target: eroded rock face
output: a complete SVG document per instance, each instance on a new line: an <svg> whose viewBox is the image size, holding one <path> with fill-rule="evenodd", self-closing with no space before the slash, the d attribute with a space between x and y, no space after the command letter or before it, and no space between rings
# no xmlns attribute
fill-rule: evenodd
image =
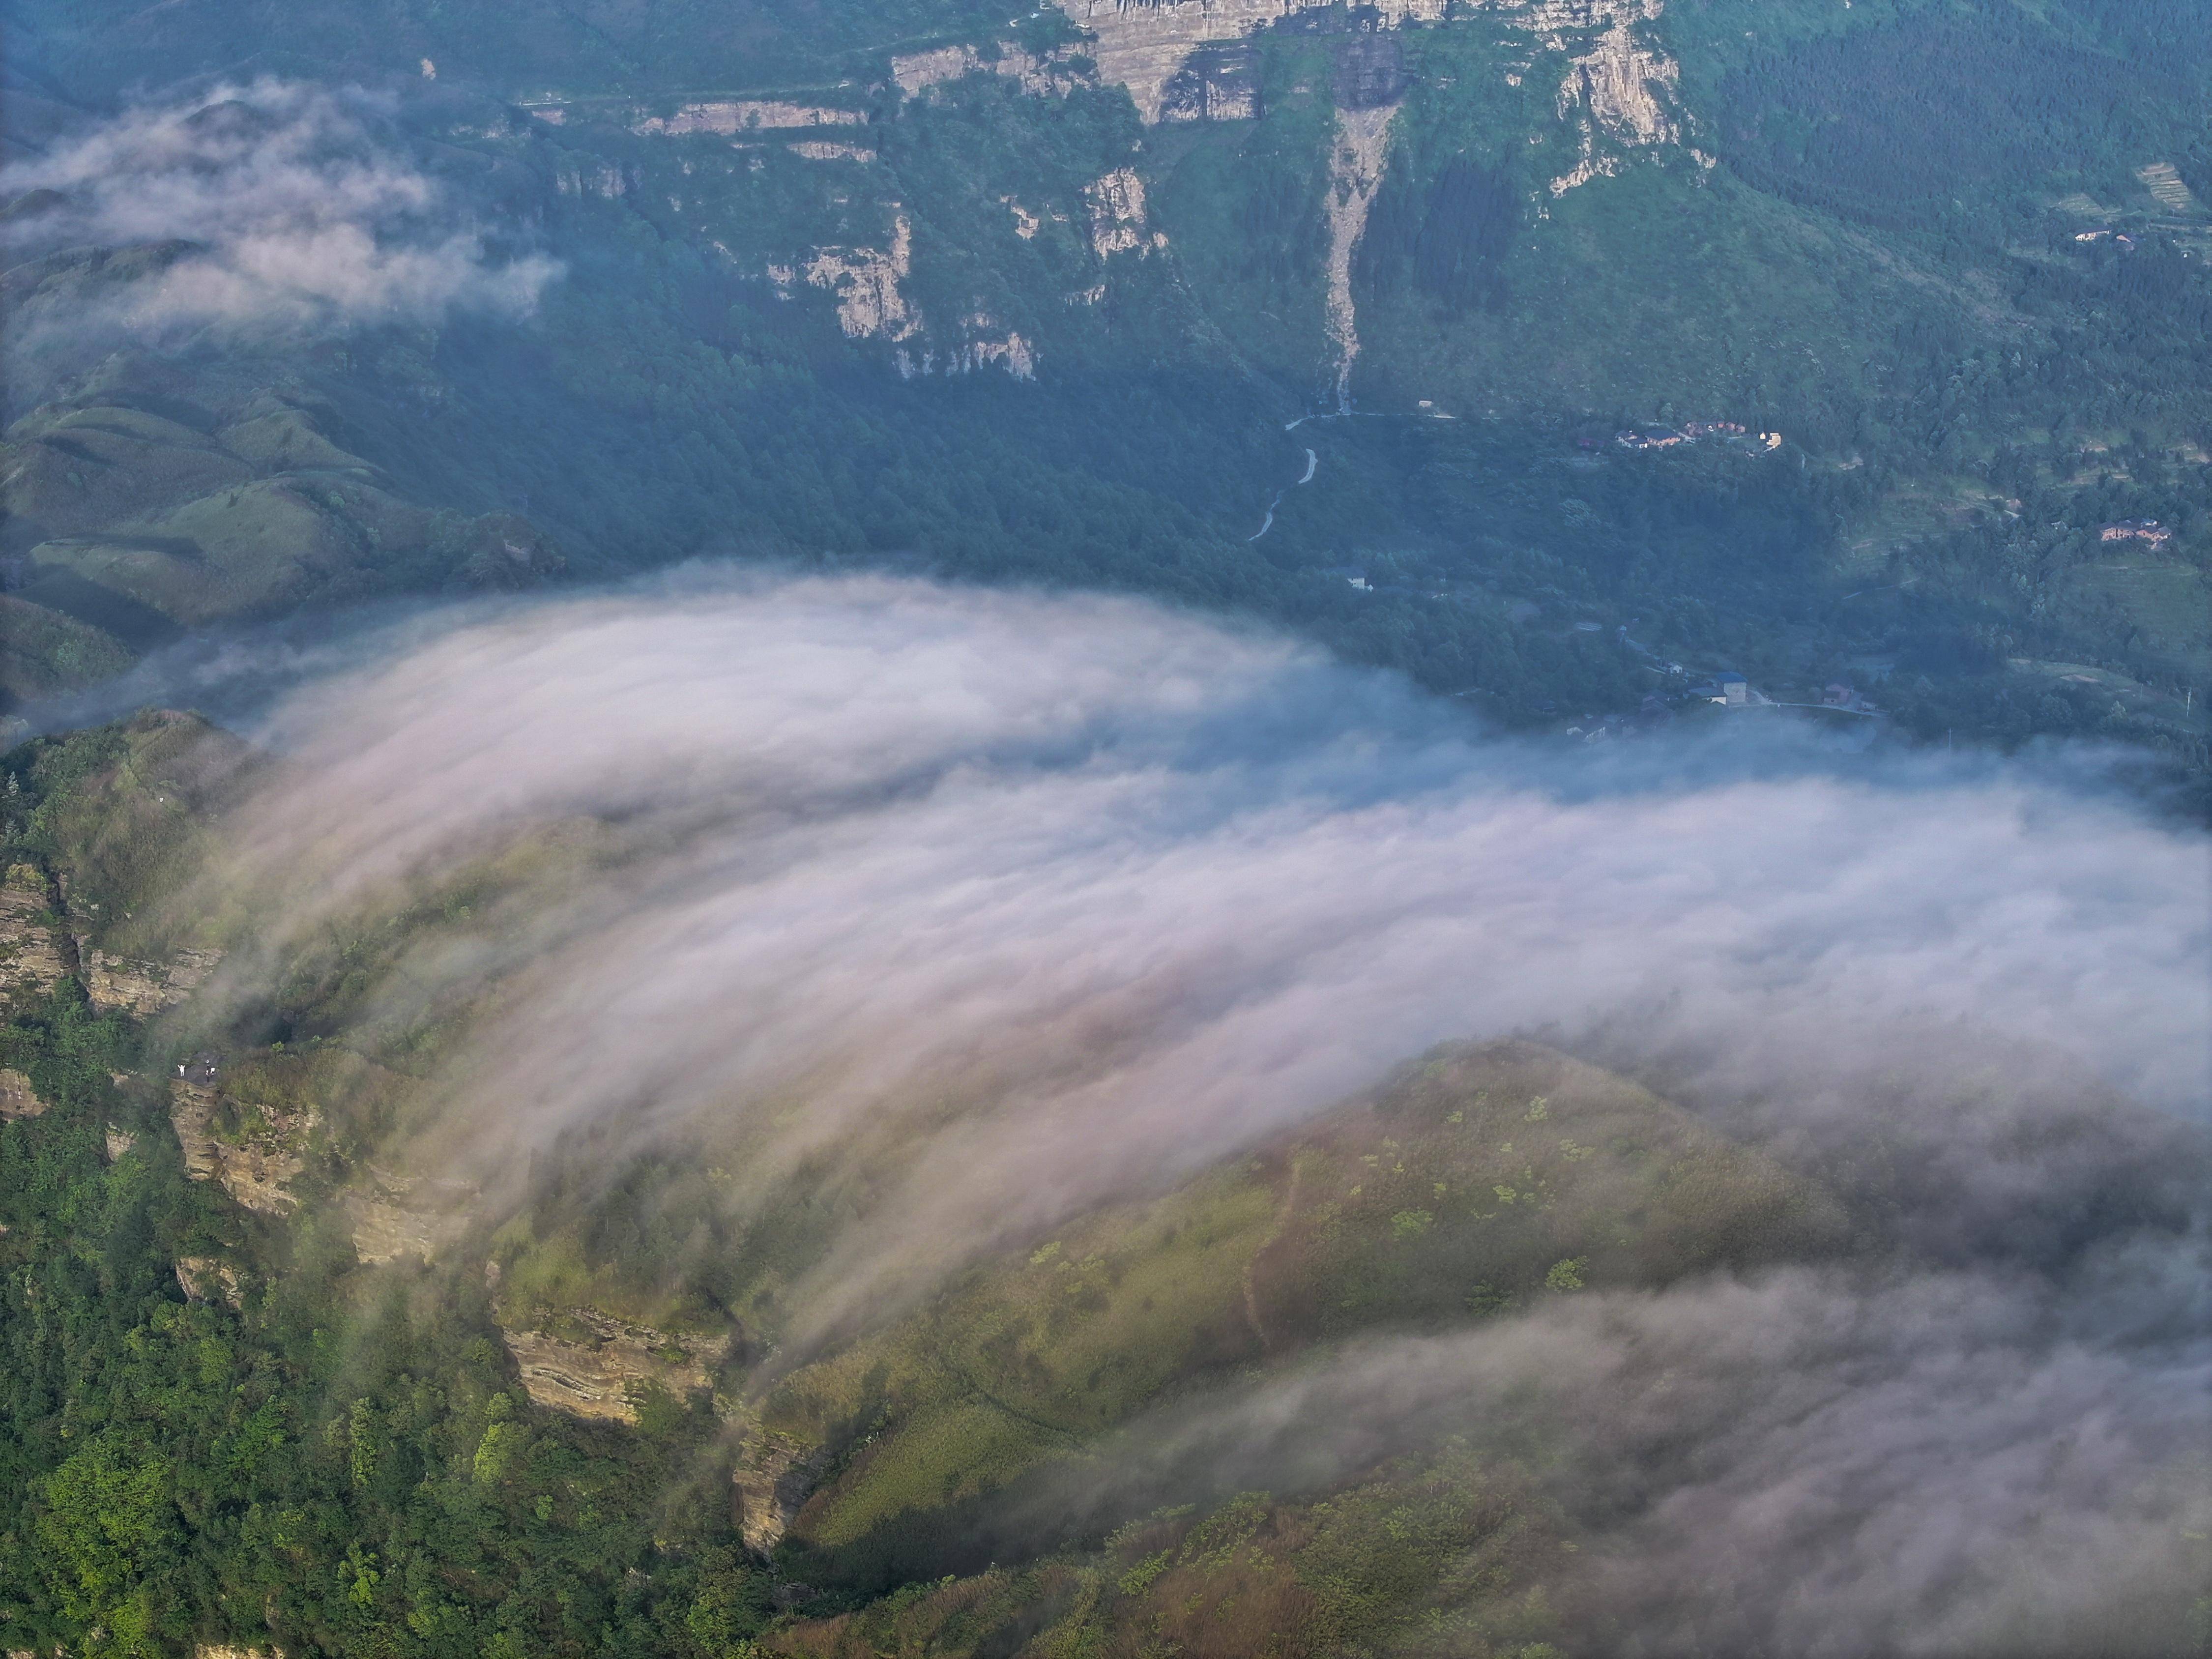
<svg viewBox="0 0 2212 1659"><path fill-rule="evenodd" d="M471 1183L457 1180L397 1175L372 1166L364 1171L359 1186L344 1199L356 1254L364 1263L384 1263L407 1257L430 1261L466 1226L469 1206L479 1190Z"/></svg>
<svg viewBox="0 0 2212 1659"><path fill-rule="evenodd" d="M1103 81L1125 86L1147 125L1164 119L1193 119L1190 83L1194 77L1202 88L1209 70L1202 49L1243 39L1305 12L1327 9L1329 0L1058 0L1071 20L1097 37L1088 48ZM1378 0L1377 21L1384 27L1443 21L1449 0ZM1231 75L1222 76L1224 109L1242 106Z"/></svg>
<svg viewBox="0 0 2212 1659"><path fill-rule="evenodd" d="M14 1068L0 1067L0 1121L40 1116L47 1109L47 1104L38 1097L27 1075Z"/></svg>
<svg viewBox="0 0 2212 1659"><path fill-rule="evenodd" d="M289 1215L297 1206L290 1187L305 1168L307 1145L320 1117L312 1106L295 1111L269 1112L248 1108L234 1133L217 1133L217 1124L225 1115L218 1060L198 1055L172 1083L172 1121L179 1141L187 1173L192 1179L217 1181L241 1206L264 1214Z"/></svg>
<svg viewBox="0 0 2212 1659"><path fill-rule="evenodd" d="M1146 204L1143 179L1132 169L1124 167L1107 173L1085 188L1085 198L1089 209L1092 248L1100 258L1128 250L1148 251Z"/></svg>
<svg viewBox="0 0 2212 1659"><path fill-rule="evenodd" d="M222 958L220 951L190 949L180 951L171 963L164 964L114 957L95 947L89 952L85 963L86 990L94 1006L103 1012L119 1011L144 1019L178 1005L211 975Z"/></svg>
<svg viewBox="0 0 2212 1659"><path fill-rule="evenodd" d="M630 1395L635 1386L656 1383L680 1397L693 1389L712 1387L705 1346L694 1339L678 1338L649 1328L617 1320L592 1309L577 1308L536 1329L502 1329L526 1390L537 1403L586 1418L635 1422L637 1414Z"/></svg>
<svg viewBox="0 0 2212 1659"><path fill-rule="evenodd" d="M792 143L786 147L789 152L804 159L811 161L867 160L872 153L861 145L842 141L803 140Z"/></svg>
<svg viewBox="0 0 2212 1659"><path fill-rule="evenodd" d="M1261 111L1257 50L1249 41L1228 41L1197 46L1163 87L1158 119L1164 123L1216 122L1257 118Z"/></svg>
<svg viewBox="0 0 2212 1659"><path fill-rule="evenodd" d="M645 136L677 136L696 133L732 136L742 132L863 125L866 117L861 111L774 100L726 100L685 104L672 117L647 117L633 123L631 131Z"/></svg>
<svg viewBox="0 0 2212 1659"><path fill-rule="evenodd" d="M243 1306L240 1276L234 1267L216 1257L195 1255L179 1257L173 1265L179 1286L191 1301L204 1303L220 1301L235 1310Z"/></svg>
<svg viewBox="0 0 2212 1659"><path fill-rule="evenodd" d="M630 187L630 176L621 167L608 162L592 168L568 167L557 169L555 175L556 191L562 195L595 196L611 201L627 194Z"/></svg>
<svg viewBox="0 0 2212 1659"><path fill-rule="evenodd" d="M1680 67L1664 52L1640 40L1633 24L1658 12L1656 0L1645 8L1632 2L1619 8L1589 50L1574 57L1558 97L1562 118L1578 119L1581 133L1580 152L1575 167L1550 182L1554 198L1594 178L1617 173L1623 161L1620 149L1600 149L1601 136L1622 148L1680 144L1682 131L1674 112Z"/></svg>
<svg viewBox="0 0 2212 1659"><path fill-rule="evenodd" d="M1077 83L1077 77L1058 53L1038 57L1012 43L1000 43L997 58L989 59L974 46L955 45L892 58L893 77L903 94L913 97L934 86L952 82L981 71L1015 80L1024 90L1038 95L1065 92Z"/></svg>
<svg viewBox="0 0 2212 1659"><path fill-rule="evenodd" d="M1057 0L1071 20L1097 37L1088 49L1102 80L1127 88L1145 122L1249 118L1260 113L1251 36L1328 9L1331 0ZM1568 58L1559 95L1559 113L1582 128L1578 160L1550 185L1555 198L1590 179L1620 171L1626 150L1681 143L1683 136L1675 94L1680 69L1646 27L1662 12L1662 0L1478 0L1477 9L1488 19L1528 32L1535 46ZM1377 0L1362 29L1345 40L1338 56L1336 102L1345 111L1396 103L1402 93L1389 67L1396 48L1375 32L1444 21L1449 0Z"/></svg>
<svg viewBox="0 0 2212 1659"><path fill-rule="evenodd" d="M42 873L32 866L15 865L0 879L0 1005L20 1006L44 996L71 974L61 935L52 923L51 896Z"/></svg>
<svg viewBox="0 0 2212 1659"><path fill-rule="evenodd" d="M737 1525L747 1547L763 1556L774 1549L814 1491L832 1458L830 1448L812 1445L787 1436L762 1430L749 1438L733 1477Z"/></svg>
<svg viewBox="0 0 2212 1659"><path fill-rule="evenodd" d="M1335 353L1335 394L1339 413L1351 412L1350 380L1360 349L1351 278L1354 255L1383 175L1389 125L1399 106L1398 103L1339 111L1339 131L1331 151L1328 192L1326 206L1329 238L1325 295L1327 329Z"/></svg>
<svg viewBox="0 0 2212 1659"><path fill-rule="evenodd" d="M848 337L883 337L896 341L910 338L921 329L920 313L908 304L898 285L911 271L911 222L903 211L895 211L891 248L888 250L820 248L804 270L810 285L830 289L837 297L840 326ZM788 272L770 272L788 281Z"/></svg>

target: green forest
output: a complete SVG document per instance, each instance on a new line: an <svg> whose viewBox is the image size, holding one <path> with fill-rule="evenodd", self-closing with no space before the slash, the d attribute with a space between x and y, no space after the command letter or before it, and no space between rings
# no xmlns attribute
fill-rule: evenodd
<svg viewBox="0 0 2212 1659"><path fill-rule="evenodd" d="M1125 1659L1421 1655L1532 1659L1684 1650L1634 1625L1641 1528L1728 1425L1662 1422L1694 1353L1585 1376L1565 1342L1498 1387L1494 1415L1407 1411L1402 1433L1337 1447L1364 1356L1429 1343L1467 1367L1537 1314L1565 1322L1738 1281L1871 1296L1985 1275L1993 1311L1929 1300L1930 1327L2058 1306L2035 1340L2096 1358L2173 1339L2122 1323L2145 1279L2202 1267L2203 1133L2058 1069L2015 1117L2039 1056L1970 1052L1941 1083L1887 1073L1848 1146L1742 1133L1692 1073L1559 1038L1444 1044L1279 1133L969 1262L891 1315L822 1330L789 1297L854 1235L907 1145L838 1148L747 1211L729 1196L750 1146L677 1138L613 1158L579 1131L432 1240L413 1181L374 1162L428 1113L488 1009L408 1003L409 969L604 873L586 808L281 945L247 994L197 996L205 965L251 947L258 895L211 887L237 806L279 763L179 707L69 730L125 672L422 602L593 592L694 562L1121 596L1285 631L1538 754L1801 719L1869 749L2118 753L2130 784L2196 823L2212 813L2212 48L2202 0L1676 0L1291 5L1236 34L1189 1L1000 13L962 0L0 1L0 1654L99 1657ZM2045 1620L1904 1634L1925 1652L2212 1653L2204 1517L2142 1485L2164 1554ZM1697 1651L1778 1652L1752 1610L1722 1607Z"/></svg>
<svg viewBox="0 0 2212 1659"><path fill-rule="evenodd" d="M6 687L17 702L79 684L186 627L379 595L606 579L694 556L870 564L974 579L1114 587L1276 620L1522 728L1631 720L1728 664L1785 702L1853 685L1907 742L2089 736L2146 746L2202 792L2206 634L2207 58L2183 17L2122 6L1869 6L1838 19L1689 0L1649 27L1680 80L1653 80L1675 138L1606 150L1598 177L1555 196L1545 182L1574 128L1543 78L1563 58L1527 31L1447 21L1388 37L1402 88L1382 176L1350 267L1360 340L1352 420L1333 416L1324 299L1333 63L1366 35L1350 15L1316 13L1252 46L1257 118L1146 126L1057 14L1020 21L1002 52L1060 53L1070 78L1045 95L981 66L909 94L884 75L905 51L990 36L966 15L847 4L796 17L654 6L587 40L554 25L485 34L477 12L291 14L278 61L245 51L247 11L205 0L185 45L123 39L94 8L18 8L15 116L33 143L135 94L157 49L177 71L387 77L368 136L501 224L488 258L543 252L561 265L526 321L455 313L434 328L361 326L308 352L210 340L74 357L27 326L116 281L54 256L17 270ZM696 97L754 88L842 110L836 148L634 131ZM913 349L840 328L840 289L799 276L823 247L884 251L907 223ZM1706 421L1783 434L1776 453L1624 453L1614 432ZM1126 167L1141 180L1148 246L1102 254L1094 245L1091 182ZM896 353L957 356L979 331L1032 343L1036 373L896 374ZM483 556L500 514L526 527L528 558ZM259 546L305 535L323 551L274 574ZM2160 540L2103 540L2107 526L2147 521ZM390 79L420 57L441 63L436 81Z"/></svg>

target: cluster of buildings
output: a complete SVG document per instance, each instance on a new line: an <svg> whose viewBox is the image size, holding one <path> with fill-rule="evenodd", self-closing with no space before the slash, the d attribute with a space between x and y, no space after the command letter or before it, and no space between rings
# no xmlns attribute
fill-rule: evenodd
<svg viewBox="0 0 2212 1659"><path fill-rule="evenodd" d="M2171 539L2172 531L2157 520L2141 519L2118 521L2102 526L2100 533L2100 541L2108 544L2129 541L2141 541L2154 548L2160 547Z"/></svg>
<svg viewBox="0 0 2212 1659"><path fill-rule="evenodd" d="M1826 686L1821 699L1821 706L1860 714L1873 714L1880 712L1865 696L1847 683L1832 682Z"/></svg>
<svg viewBox="0 0 2212 1659"><path fill-rule="evenodd" d="M2126 234L2106 228L2098 228L2075 233L2074 239L2077 243L2088 244L2108 239L2112 240L2118 247L2132 248L2135 245L2134 239Z"/></svg>
<svg viewBox="0 0 2212 1659"><path fill-rule="evenodd" d="M1613 441L1618 447L1634 452L1662 450L1711 437L1742 442L1755 451L1771 451L1779 447L1784 439L1779 432L1760 432L1752 438L1741 422L1692 421L1678 428L1660 425L1624 429L1615 434Z"/></svg>

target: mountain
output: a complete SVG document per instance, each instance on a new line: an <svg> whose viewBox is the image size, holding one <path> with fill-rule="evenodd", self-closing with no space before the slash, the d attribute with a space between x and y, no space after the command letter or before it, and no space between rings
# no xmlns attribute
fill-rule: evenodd
<svg viewBox="0 0 2212 1659"><path fill-rule="evenodd" d="M954 8L644 9L490 28L476 12L295 9L275 34L231 0L196 0L126 25L100 5L17 11L9 514L15 696L82 683L183 627L357 598L611 575L698 555L903 562L959 576L1111 586L1262 614L1523 726L1668 706L1724 663L1782 702L1820 702L1842 683L1917 737L2119 736L2201 767L2207 234L2201 99L2212 68L2179 8L1745 4L1049 8L1006 24ZM145 195L180 161L172 127L209 167L266 153L392 182L356 229L386 246L374 302L329 277L279 195L205 223L82 173L86 155L127 155ZM213 276L285 286L278 338L206 309ZM323 108L301 88L371 87Z"/></svg>
<svg viewBox="0 0 2212 1659"><path fill-rule="evenodd" d="M0 1653L703 1659L2200 1654L2212 1650L2203 999L2212 642L2212 38L2197 0L1063 0L1009 18L959 0L0 1Z"/></svg>
<svg viewBox="0 0 2212 1659"><path fill-rule="evenodd" d="M2002 1476L2020 1441L2077 1431L2038 1414L2097 1399L2131 1439L2187 1407L2187 1265L2200 1247L2212 1142L2043 1056L1901 1034L1866 1074L1749 1095L1689 1055L1572 1054L1528 1038L1445 1043L1218 1157L1161 1147L1131 1188L1082 1199L1063 1151L1056 1220L994 1236L985 1216L916 1214L904 1178L969 1124L1000 1147L1023 1140L1018 1048L834 1129L838 1066L817 1061L787 1097L720 1084L708 1111L681 1117L631 1060L552 1058L605 1070L590 1116L533 1135L506 1097L547 1063L501 1036L512 1020L605 1023L575 979L542 973L580 926L604 957L667 895L650 873L670 831L634 814L508 817L473 848L433 830L429 865L349 887L319 831L301 866L255 852L317 760L264 753L188 714L158 713L17 748L5 763L7 884L0 927L0 1335L9 1354L0 1426L0 1620L18 1644L115 1654L285 1652L1045 1655L1075 1652L1564 1654L1696 1640L1732 1653L1795 1640L1789 1603L1761 1589L1834 1549L1820 1530L1773 1525L1774 1482L1837 1480L1874 1534ZM1938 1594L1842 1599L1855 1645L1934 1618L1975 1619L1976 1638L2048 1652L2190 1650L2189 1477L2109 1453L2140 1511L2047 1615ZM1887 1441L1921 1425L1966 1462L1892 1458ZM1739 1552L1701 1576L1668 1568L1690 1510L1696 1548ZM1113 1076L1113 1040L1051 1069ZM487 1162L477 1137L511 1117L522 1142ZM1193 1145L1212 1105L1181 1108Z"/></svg>

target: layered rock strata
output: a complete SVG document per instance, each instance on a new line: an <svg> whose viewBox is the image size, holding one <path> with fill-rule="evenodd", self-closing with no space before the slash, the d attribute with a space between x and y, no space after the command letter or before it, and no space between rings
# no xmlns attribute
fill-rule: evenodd
<svg viewBox="0 0 2212 1659"><path fill-rule="evenodd" d="M537 1403L583 1418L635 1422L635 1393L641 1387L656 1384L681 1397L692 1390L712 1387L705 1354L697 1342L608 1316L589 1308L575 1308L544 1328L503 1330L526 1389Z"/></svg>

